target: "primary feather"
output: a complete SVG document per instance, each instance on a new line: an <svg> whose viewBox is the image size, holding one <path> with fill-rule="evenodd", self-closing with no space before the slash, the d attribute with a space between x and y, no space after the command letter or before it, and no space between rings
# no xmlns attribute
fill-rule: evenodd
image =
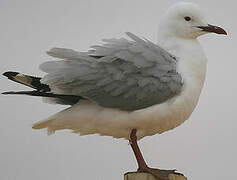
<svg viewBox="0 0 237 180"><path fill-rule="evenodd" d="M80 99L84 99L83 98L79 96L69 95L50 93L51 90L49 86L40 82L41 78L27 75L19 73L20 72L18 72L9 71L2 74L7 77L9 77L7 78L15 82L22 84L31 88L36 89L33 91L16 91L18 92L12 91L4 92L1 94L10 95L8 94L15 95L25 95L42 97L49 102L66 105L72 105L78 103Z"/></svg>

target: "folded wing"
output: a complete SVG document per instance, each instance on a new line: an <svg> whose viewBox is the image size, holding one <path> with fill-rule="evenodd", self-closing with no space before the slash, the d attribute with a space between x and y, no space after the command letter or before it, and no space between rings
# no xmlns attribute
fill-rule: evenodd
<svg viewBox="0 0 237 180"><path fill-rule="evenodd" d="M117 108L123 110L137 110L161 103L180 93L183 84L181 76L176 70L176 58L163 49L149 41L140 38L131 33L126 34L133 40L121 39L104 39L105 44L98 46L92 46L93 50L83 53L68 49L54 48L47 53L54 57L62 59L58 61L51 61L41 64L40 68L48 74L41 79L42 83L47 84L54 93L60 94L81 96L95 102L104 107Z"/></svg>

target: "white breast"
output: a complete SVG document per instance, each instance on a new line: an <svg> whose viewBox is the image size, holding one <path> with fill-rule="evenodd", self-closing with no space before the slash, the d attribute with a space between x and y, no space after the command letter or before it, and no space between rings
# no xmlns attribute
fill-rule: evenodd
<svg viewBox="0 0 237 180"><path fill-rule="evenodd" d="M196 106L198 102L201 91L204 83L206 71L206 67L207 61L204 53L198 41L196 40L183 40L181 41L175 40L175 47L171 45L169 51L178 58L177 70L182 76L184 84L181 94L173 98L162 104L151 107L137 112L137 117L150 116L144 124L141 124L141 128L147 125L150 125L150 127L140 132L140 136L146 135L153 135L157 133L161 133L174 128L178 126L188 119L191 114ZM181 45L177 44L179 41Z"/></svg>

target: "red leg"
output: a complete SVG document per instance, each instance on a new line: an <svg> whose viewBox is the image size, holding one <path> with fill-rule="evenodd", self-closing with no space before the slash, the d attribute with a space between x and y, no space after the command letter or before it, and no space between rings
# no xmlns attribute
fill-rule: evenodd
<svg viewBox="0 0 237 180"><path fill-rule="evenodd" d="M130 137L131 146L135 155L138 165L138 170L141 169L143 169L147 167L146 163L144 159L137 143L137 139L136 134L137 130L135 129L134 128L131 132Z"/></svg>
<svg viewBox="0 0 237 180"><path fill-rule="evenodd" d="M174 172L176 171L174 170L165 170L150 168L147 165L144 159L137 143L137 139L136 134L137 130L133 128L130 134L130 140L131 146L136 158L138 165L138 171L141 172L147 172L153 175L159 180L169 180L169 174L178 174L183 175L179 173Z"/></svg>

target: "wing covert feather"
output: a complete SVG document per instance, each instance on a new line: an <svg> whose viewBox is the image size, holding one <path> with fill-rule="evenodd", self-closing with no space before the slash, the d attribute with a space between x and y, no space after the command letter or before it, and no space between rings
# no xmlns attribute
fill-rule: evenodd
<svg viewBox="0 0 237 180"><path fill-rule="evenodd" d="M89 99L105 107L117 108L123 110L135 110L144 108L161 103L174 96L180 93L183 84L181 76L176 70L176 58L160 47L151 42L152 41L142 39L131 33L126 34L133 40L128 40L123 38L119 39L105 39L103 45L92 46L93 49L85 53L81 53L73 50L68 49L54 48L47 53L50 55L62 59L59 61L52 61L41 64L40 69L48 74L42 79L42 83L48 84L53 91L64 94L73 95L78 95Z"/></svg>

